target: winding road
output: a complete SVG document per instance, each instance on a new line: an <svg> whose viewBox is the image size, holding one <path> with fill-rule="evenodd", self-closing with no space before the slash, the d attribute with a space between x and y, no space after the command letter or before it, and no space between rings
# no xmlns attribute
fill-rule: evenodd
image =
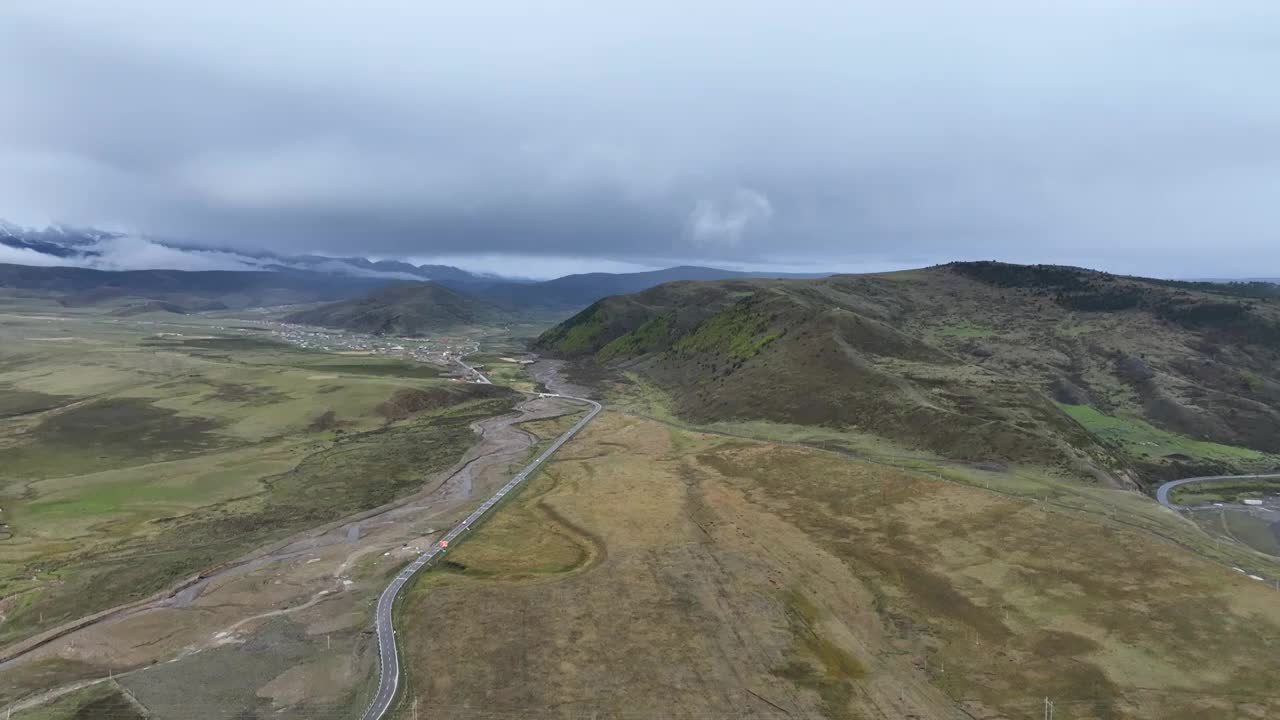
<svg viewBox="0 0 1280 720"><path fill-rule="evenodd" d="M594 400L566 395L546 393L546 397L556 397L591 405L591 410L473 512L447 534L398 573L381 594L377 603L375 626L379 648L380 676L378 689L368 708L362 716L362 720L380 720L389 710L399 689L400 669L393 618L394 603L400 592L413 576L447 550L447 545L472 527L507 494L523 482L602 410L602 405ZM477 383L492 384L486 376L457 359L458 364L467 369Z"/></svg>
<svg viewBox="0 0 1280 720"><path fill-rule="evenodd" d="M1280 479L1280 474L1251 474L1249 475L1217 476L1208 476L1188 478L1166 482L1157 488L1156 495L1158 502L1168 508L1176 510L1184 509L1187 507L1172 503L1169 499L1169 492L1180 485L1202 482L1219 482L1255 479Z"/></svg>

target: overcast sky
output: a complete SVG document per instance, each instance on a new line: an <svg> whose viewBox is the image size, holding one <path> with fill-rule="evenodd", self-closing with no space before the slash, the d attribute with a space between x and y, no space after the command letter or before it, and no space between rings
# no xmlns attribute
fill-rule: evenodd
<svg viewBox="0 0 1280 720"><path fill-rule="evenodd" d="M232 248L451 259L463 264L574 270L695 261L726 266L784 264L790 269L875 269L974 258L1081 263L1129 272L1187 276L1280 275L1280 7L1276 0L934 0L754 3L749 0L528 2L314 1L10 0L0 10L0 217L22 224L79 223Z"/></svg>

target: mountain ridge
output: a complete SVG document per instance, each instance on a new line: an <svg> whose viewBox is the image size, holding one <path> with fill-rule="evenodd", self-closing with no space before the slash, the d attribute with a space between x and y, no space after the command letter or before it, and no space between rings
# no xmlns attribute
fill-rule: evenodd
<svg viewBox="0 0 1280 720"><path fill-rule="evenodd" d="M404 336L415 336L437 331L497 320L503 312L495 305L436 282L409 282L380 288L363 296L293 313L283 318L284 322L341 329L368 334Z"/></svg>
<svg viewBox="0 0 1280 720"><path fill-rule="evenodd" d="M494 285L477 291L483 296L501 305L513 307L580 308L608 295L639 292L667 282L704 280L722 280L738 278L783 278L820 277L821 275L736 271L704 266L681 265L657 270L629 273L605 273L601 272L574 274L535 283Z"/></svg>
<svg viewBox="0 0 1280 720"><path fill-rule="evenodd" d="M1119 276L1076 268L956 262L921 270L865 275L839 275L819 280L742 280L665 284L637 294L605 298L538 337L532 349L602 370L625 384L623 371L666 390L678 415L699 422L760 419L795 424L859 429L957 460L1051 465L1129 486L1184 472L1274 464L1280 447L1280 304L1268 288L1202 286Z"/></svg>
<svg viewBox="0 0 1280 720"><path fill-rule="evenodd" d="M360 295L389 282L383 278L336 275L298 271L210 270L206 271L154 270L109 271L69 266L38 266L0 264L0 289L10 294L25 294L52 298L67 306L90 305L132 298L147 301L162 301L190 307L207 306L217 303L227 308L258 307L334 301Z"/></svg>

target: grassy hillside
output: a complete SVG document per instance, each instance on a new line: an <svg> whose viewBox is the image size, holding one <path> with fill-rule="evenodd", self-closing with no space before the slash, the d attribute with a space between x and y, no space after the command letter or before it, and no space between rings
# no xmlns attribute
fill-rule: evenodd
<svg viewBox="0 0 1280 720"><path fill-rule="evenodd" d="M334 303L292 314L283 319L287 322L343 329L360 333L411 336L496 320L503 314L498 308L482 300L433 282L423 283L405 283L377 290L363 297Z"/></svg>
<svg viewBox="0 0 1280 720"><path fill-rule="evenodd" d="M957 460L1043 464L1127 484L1204 471L1226 471L1274 466L1280 445L1280 301L1266 284L1219 285L1136 279L1065 267L964 263L907 272L810 280L742 280L664 285L639 294L606 298L542 335L534 345L539 351L574 359L664 389L677 416L695 422L760 420L863 431Z"/></svg>
<svg viewBox="0 0 1280 720"><path fill-rule="evenodd" d="M1192 526L1130 492L1075 486L1079 494L1107 495L1132 518L1150 517L1152 529L1043 501L1038 490L1023 497L1016 478L992 472L990 491L814 450L684 431L606 411L526 484L496 515L449 550L448 560L418 577L398 615L406 684L394 718L518 717L537 707L546 718L629 717L640 707L648 718L1039 718L1049 696L1061 717L1097 720L1273 717L1280 709L1274 654L1280 620L1275 590L1163 539L1186 538L1212 546Z"/></svg>

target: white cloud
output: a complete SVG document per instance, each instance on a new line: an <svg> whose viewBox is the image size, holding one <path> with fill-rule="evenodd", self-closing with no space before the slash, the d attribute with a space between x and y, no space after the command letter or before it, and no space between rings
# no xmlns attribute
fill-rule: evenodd
<svg viewBox="0 0 1280 720"><path fill-rule="evenodd" d="M745 233L751 228L767 222L773 215L773 208L767 197L756 191L745 188L737 188L728 197L717 200L699 199L688 218L685 230L695 246L702 248L721 246L735 247L741 244Z"/></svg>
<svg viewBox="0 0 1280 720"><path fill-rule="evenodd" d="M170 0L46 0L0 4L0 98L14 110L0 115L0 219L110 226L248 251L398 256L470 255L710 258L718 263L784 260L860 264L879 257L937 263L964 255L1040 259L1066 248L1114 263L1129 255L1220 274L1232 258L1277 265L1280 94L1267 92L1280 65L1275 36L1280 7L1274 0L1164 0L1153 13L1147 3L1107 0L1049 3L1024 0L778 3L556 0L535 12L509 0L449 4L386 0L342 4L295 0L175 4Z"/></svg>
<svg viewBox="0 0 1280 720"><path fill-rule="evenodd" d="M85 257L82 266L105 270L167 269L195 271L202 270L246 270L257 269L257 261L234 253L206 250L197 250L165 246L139 236L123 236L104 240L92 248L101 254L96 257Z"/></svg>
<svg viewBox="0 0 1280 720"><path fill-rule="evenodd" d="M71 259L61 258L23 248L15 248L0 244L0 263L9 264L44 266L53 266L76 265L81 264Z"/></svg>

